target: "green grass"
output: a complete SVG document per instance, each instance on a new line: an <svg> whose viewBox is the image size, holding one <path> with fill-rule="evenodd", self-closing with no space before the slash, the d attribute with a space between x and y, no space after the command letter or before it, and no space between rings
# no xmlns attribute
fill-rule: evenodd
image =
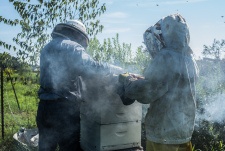
<svg viewBox="0 0 225 151"><path fill-rule="evenodd" d="M14 91L13 90L12 85L10 81L6 79L6 75L4 75L4 128L4 140L3 140L1 135L0 144L0 151L6 151L13 150L13 143L14 145L13 134L14 134L22 127L28 128L32 128L36 127L36 120L35 122L36 117L37 107L38 103L37 92L39 86L32 81L35 81L34 77L31 78L25 82L25 80L21 79L15 81L14 76L15 77L19 75L16 75L16 74L12 76L13 80L13 85L15 89L16 95L18 99L19 104L19 108L18 106ZM1 127L0 133L2 134L2 129Z"/></svg>

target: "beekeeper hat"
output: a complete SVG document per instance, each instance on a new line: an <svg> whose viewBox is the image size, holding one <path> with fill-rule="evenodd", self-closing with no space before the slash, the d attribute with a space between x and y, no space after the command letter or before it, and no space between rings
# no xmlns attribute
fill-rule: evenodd
<svg viewBox="0 0 225 151"><path fill-rule="evenodd" d="M190 37L189 30L188 26L184 18L179 14L173 14L165 17L159 20L155 25L148 28L145 32L143 36L145 45L146 45L147 49L150 53L153 58L158 52L162 50L162 48L169 48L185 54L191 54L192 52L191 48L189 46Z"/></svg>
<svg viewBox="0 0 225 151"><path fill-rule="evenodd" d="M76 37L75 40L77 37L81 37L83 39L83 43L82 41L81 45L86 48L89 42L89 40L85 25L80 21L78 20L70 20L65 23L61 23L57 24L53 30L52 35L53 38L56 34L56 36L60 36L71 39L72 41L74 37ZM65 32L65 30L69 31L71 32Z"/></svg>

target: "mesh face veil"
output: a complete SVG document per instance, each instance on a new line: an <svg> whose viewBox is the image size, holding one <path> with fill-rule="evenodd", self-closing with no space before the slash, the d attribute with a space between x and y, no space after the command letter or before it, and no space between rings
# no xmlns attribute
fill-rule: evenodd
<svg viewBox="0 0 225 151"><path fill-rule="evenodd" d="M190 37L189 32L188 26L185 20L181 15L177 14L173 14L165 17L158 21L155 25L148 28L145 32L143 36L145 45L146 45L147 49L153 58L154 58L157 53L163 48L169 48L169 49L184 53L190 54L192 52L189 46Z"/></svg>
<svg viewBox="0 0 225 151"><path fill-rule="evenodd" d="M165 43L163 38L162 35L161 26L162 20L159 20L155 25L148 28L145 32L143 36L145 45L146 45L147 49L153 58L154 58L155 55L164 47L165 47Z"/></svg>

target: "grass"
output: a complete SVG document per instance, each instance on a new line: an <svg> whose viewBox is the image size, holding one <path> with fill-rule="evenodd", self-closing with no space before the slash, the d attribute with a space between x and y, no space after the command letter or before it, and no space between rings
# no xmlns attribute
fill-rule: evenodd
<svg viewBox="0 0 225 151"><path fill-rule="evenodd" d="M24 78L20 79L19 78L15 79L16 76L20 77L16 74L12 76L13 81L13 85L16 93L15 93L14 93L12 85L10 80L6 78L8 76L4 75L4 93L3 91L4 97L4 141L1 137L0 142L0 151L6 151L13 150L13 143L14 145L13 135L22 127L28 128L32 128L36 127L36 115L38 100L37 96L38 84L36 84L35 79L31 78L30 79L25 81ZM18 105L15 95L16 94L17 98L18 98L19 106ZM1 135L2 133L2 129L0 131Z"/></svg>

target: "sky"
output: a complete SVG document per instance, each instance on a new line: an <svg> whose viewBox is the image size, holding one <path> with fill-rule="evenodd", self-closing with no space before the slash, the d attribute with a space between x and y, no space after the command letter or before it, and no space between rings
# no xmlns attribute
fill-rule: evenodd
<svg viewBox="0 0 225 151"><path fill-rule="evenodd" d="M106 38L114 38L118 32L119 36L120 42L131 43L133 51L134 49L135 51L137 47L143 45L143 34L145 30L149 27L153 25L159 20L164 17L171 14L179 13L185 18L190 30L190 45L194 52L196 58L202 57L201 53L203 50L203 44L208 46L212 45L214 39L219 40L225 39L225 0L100 0L100 3L106 3L107 12L99 18L101 22L104 26L103 32L96 37L102 42ZM0 7L0 16L4 16L9 18L14 19L18 16L8 0L2 0ZM12 28L4 25L0 22L0 39L10 43L12 38L18 30L16 27ZM4 50L0 49L0 53Z"/></svg>
<svg viewBox="0 0 225 151"><path fill-rule="evenodd" d="M102 34L98 36L100 39L114 36L118 33L121 41L126 43L130 43L134 49L143 44L143 34L147 28L155 24L159 20L164 17L171 14L179 13L185 18L190 30L190 45L194 52L196 57L202 57L201 53L203 50L203 44L208 46L212 45L214 39L220 40L225 38L225 0L106 0L100 0L106 2L107 10L106 14L101 17L101 21L104 26L104 30Z"/></svg>

